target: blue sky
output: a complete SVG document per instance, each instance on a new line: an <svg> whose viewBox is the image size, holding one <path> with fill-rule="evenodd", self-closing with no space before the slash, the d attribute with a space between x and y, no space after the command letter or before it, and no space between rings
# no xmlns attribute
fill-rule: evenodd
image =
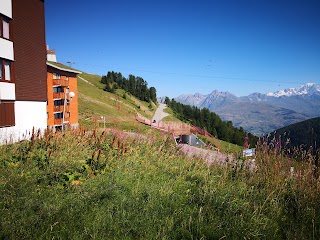
<svg viewBox="0 0 320 240"><path fill-rule="evenodd" d="M65 64L69 61L75 61L74 67L86 72L104 75L109 71L119 71L126 77L131 74L144 78L149 84L157 89L157 96L175 97L181 94L201 92L206 95L216 89L220 91L228 91L238 96L243 96L255 92L264 93L302 85L308 82L320 83L320 0L222 0L202 1L181 0L131 1L127 0L101 1L56 0L54 1L45 1L46 13L46 38L50 48L56 50L58 61Z"/></svg>

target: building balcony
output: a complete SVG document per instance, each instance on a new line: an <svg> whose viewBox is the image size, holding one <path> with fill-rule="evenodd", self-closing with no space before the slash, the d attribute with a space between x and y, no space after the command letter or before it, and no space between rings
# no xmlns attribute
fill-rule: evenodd
<svg viewBox="0 0 320 240"><path fill-rule="evenodd" d="M62 125L62 118L56 118L58 119L54 119L54 125Z"/></svg>
<svg viewBox="0 0 320 240"><path fill-rule="evenodd" d="M65 79L53 79L53 85L56 86L67 86L65 87L69 86L69 81Z"/></svg>
<svg viewBox="0 0 320 240"><path fill-rule="evenodd" d="M54 92L53 95L53 99L63 99L65 94L63 93L65 92Z"/></svg>
<svg viewBox="0 0 320 240"><path fill-rule="evenodd" d="M63 119L61 118L55 118L54 121L54 125L62 125ZM65 117L64 120L65 125L67 123L69 123L70 119L69 117Z"/></svg>
<svg viewBox="0 0 320 240"><path fill-rule="evenodd" d="M64 108L64 105L61 105L57 106L53 106L53 112L63 112ZM69 107L67 104L65 107L65 112L69 112Z"/></svg>
<svg viewBox="0 0 320 240"><path fill-rule="evenodd" d="M64 107L63 105L59 106L53 106L53 112L62 112Z"/></svg>

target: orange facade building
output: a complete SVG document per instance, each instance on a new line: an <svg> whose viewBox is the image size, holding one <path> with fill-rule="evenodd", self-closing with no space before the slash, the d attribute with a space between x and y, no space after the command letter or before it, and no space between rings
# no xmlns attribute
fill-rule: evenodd
<svg viewBox="0 0 320 240"><path fill-rule="evenodd" d="M47 122L48 128L53 128L53 131L63 129L67 127L78 127L78 98L77 79L77 75L82 73L59 63L51 61L47 61L47 93L48 97L47 106ZM49 51L52 53L53 50L47 50Z"/></svg>

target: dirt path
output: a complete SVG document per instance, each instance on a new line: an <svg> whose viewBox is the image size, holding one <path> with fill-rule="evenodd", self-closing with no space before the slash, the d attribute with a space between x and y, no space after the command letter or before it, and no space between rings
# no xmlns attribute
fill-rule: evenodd
<svg viewBox="0 0 320 240"><path fill-rule="evenodd" d="M156 123L162 122L160 121L165 117L169 115L169 114L164 112L165 107L166 109L166 104L160 103L159 102L159 106L156 111L152 119L153 123L155 120L155 124Z"/></svg>
<svg viewBox="0 0 320 240"><path fill-rule="evenodd" d="M93 84L87 80L83 78L80 76L78 76L79 79L87 83L92 86L94 86L94 84Z"/></svg>
<svg viewBox="0 0 320 240"><path fill-rule="evenodd" d="M217 164L221 166L229 165L233 166L237 165L237 160L234 154L227 154L217 151L206 149L196 147L185 144L181 144L180 147L181 151L187 154L187 156L192 157L197 157L203 159L209 166L213 164ZM244 162L244 167L246 167L249 171L254 172L255 172L257 168L254 159L249 159Z"/></svg>

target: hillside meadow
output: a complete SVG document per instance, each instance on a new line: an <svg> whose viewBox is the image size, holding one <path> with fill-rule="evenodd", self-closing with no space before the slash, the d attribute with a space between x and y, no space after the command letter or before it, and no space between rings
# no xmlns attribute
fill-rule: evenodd
<svg viewBox="0 0 320 240"><path fill-rule="evenodd" d="M115 128L104 131L87 131L83 128L73 131L68 131L63 134L47 132L44 138L39 138L37 133L33 133L31 141L24 141L19 144L0 146L0 239L7 239L320 239L320 202L319 181L313 174L313 157L306 155L303 162L292 162L275 149L262 143L258 148L258 154L256 158L257 171L251 172L244 167L244 159L240 159L234 164L226 162L225 166L207 165L199 158L189 158L178 149L170 135L147 128L123 132ZM290 173L290 167L294 167L294 172Z"/></svg>

